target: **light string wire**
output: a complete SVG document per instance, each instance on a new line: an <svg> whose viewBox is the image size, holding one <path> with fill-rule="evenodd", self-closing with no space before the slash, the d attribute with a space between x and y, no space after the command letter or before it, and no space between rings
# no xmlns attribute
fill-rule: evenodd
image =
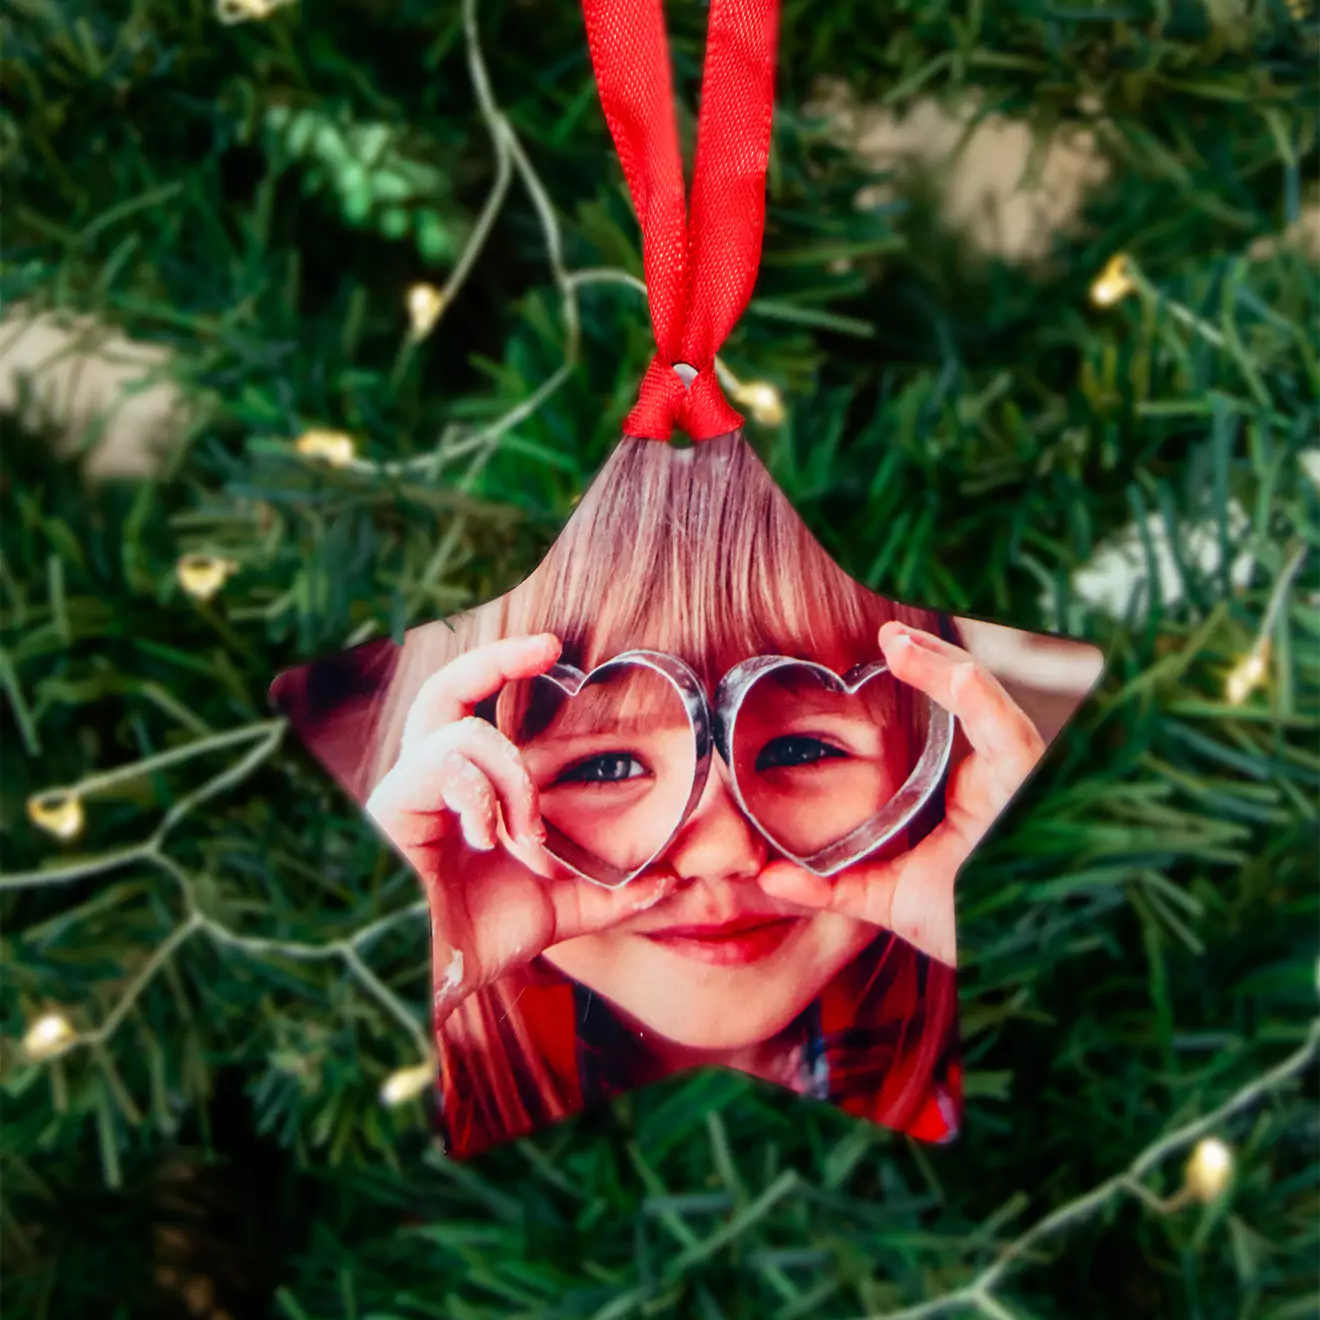
<svg viewBox="0 0 1320 1320"><path fill-rule="evenodd" d="M76 784L48 790L39 797L80 802L140 777L219 751L251 743L243 755L172 805L153 832L144 841L99 855L32 871L0 874L0 893L72 882L141 862L158 868L176 884L183 898L184 917L141 967L97 1028L61 1032L51 1058L77 1048L104 1045L179 948L196 934L205 934L215 943L261 957L313 961L338 958L348 972L408 1034L420 1055L430 1057L431 1043L421 1021L362 959L362 950L375 939L403 921L422 918L428 909L424 899L372 920L350 934L319 943L247 935L234 930L204 912L198 902L193 879L164 849L170 833L200 805L242 783L269 759L280 744L287 725L285 720L265 720L194 741L184 746L84 778Z"/></svg>
<svg viewBox="0 0 1320 1320"><path fill-rule="evenodd" d="M865 1320L925 1320L960 1310L977 1312L993 1320L1016 1320L1012 1313L995 1296L996 1289L1011 1271L1023 1265L1031 1247L1093 1217L1119 1197L1130 1196L1158 1213L1165 1215L1185 1205L1183 1197L1162 1199L1142 1181L1169 1158L1301 1075L1315 1061L1320 1043L1320 1017L1312 1019L1302 1045L1290 1055L1243 1086L1215 1109L1164 1135L1146 1146L1123 1170L1084 1193L1056 1208L1001 1248L996 1258L966 1285L927 1302L867 1316Z"/></svg>
<svg viewBox="0 0 1320 1320"><path fill-rule="evenodd" d="M238 950L256 959L339 960L347 971L408 1035L422 1059L430 1060L433 1048L421 1021L364 961L363 953L375 939L405 922L423 920L428 907L423 899L373 919L347 935L317 943L240 933L200 910L192 878L164 849L170 833L201 804L238 786L267 761L281 743L285 721L259 721L48 791L40 796L80 801L131 780L212 753L251 744L240 758L172 805L153 832L138 844L66 864L0 876L0 893L67 883L140 862L157 867L179 887L185 916L151 953L95 1028L68 1031L43 1062L52 1061L79 1047L96 1050L108 1042L159 974L195 935L205 935L217 946ZM432 477L451 459L473 455L464 483L471 483L503 435L538 410L568 378L581 347L576 290L592 284L623 284L645 294L645 284L625 270L602 268L570 272L564 267L559 227L547 194L509 122L494 100L479 47L475 0L464 0L464 23L470 67L480 110L496 152L496 178L470 239L446 286L442 305L448 306L475 263L517 172L529 193L546 237L553 279L561 294L568 341L565 362L531 396L490 423L465 435L450 427L433 453L398 464L374 464L355 459L346 466L379 473L423 472ZM1130 1196L1157 1213L1168 1214L1184 1203L1178 1196L1164 1201L1143 1181L1170 1157L1286 1085L1312 1065L1320 1045L1320 1018L1312 1019L1301 1047L1244 1085L1212 1111L1177 1128L1146 1146L1123 1170L1044 1216L1000 1249L994 1260L964 1286L919 1304L870 1315L866 1320L924 1320L962 1310L997 1320L1012 1320L1012 1313L995 1293L1010 1274L1030 1263L1030 1249L1095 1216L1120 1197ZM717 358L722 384L736 395L743 387ZM1283 586L1290 584L1300 563L1293 563ZM1279 606L1272 600L1271 623Z"/></svg>
<svg viewBox="0 0 1320 1320"><path fill-rule="evenodd" d="M507 116L495 98L481 48L477 16L477 0L463 0L463 18L468 64L479 113L494 148L495 178L465 246L435 300L435 311L427 320L427 335L455 300L475 266L505 202L515 173L527 191L543 235L552 281L559 293L566 340L562 364L524 399L487 424L469 429L452 424L444 428L433 451L401 461L378 462L354 456L336 464L345 470L392 477L415 476L433 482L445 468L461 458L471 459L458 484L460 490L469 490L505 435L540 410L571 376L581 357L581 319L578 291L594 285L622 285L647 296L645 282L623 268L599 267L570 271L565 262L562 232L551 198ZM734 400L770 421L783 415L778 392L764 381L742 382L718 355L714 365L721 384ZM747 308L750 313L869 336L873 331L867 323L753 299ZM401 347L401 360L415 350L422 337L409 327Z"/></svg>

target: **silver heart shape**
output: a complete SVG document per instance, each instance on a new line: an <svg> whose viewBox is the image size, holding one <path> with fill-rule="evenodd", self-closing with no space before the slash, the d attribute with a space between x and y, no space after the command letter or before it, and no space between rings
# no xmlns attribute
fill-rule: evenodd
<svg viewBox="0 0 1320 1320"><path fill-rule="evenodd" d="M553 684L572 699L586 687L626 668L645 668L663 677L675 691L692 727L695 760L692 787L687 801L660 846L640 865L625 871L586 849L550 822L543 821L546 831L545 850L580 877L606 888L618 889L637 877L665 853L700 798L708 775L712 749L710 712L700 680L688 666L676 658L660 652L633 650L615 656L586 673L571 665L558 663L538 678Z"/></svg>
<svg viewBox="0 0 1320 1320"><path fill-rule="evenodd" d="M773 847L790 861L819 876L830 877L880 848L909 826L939 788L949 765L953 738L954 717L935 702L930 701L930 723L925 747L915 767L896 795L880 811L842 837L811 854L802 857L786 849L755 816L743 797L732 752L737 718L751 690L766 676L789 668L809 672L828 689L852 696L872 680L890 671L882 660L856 666L840 676L823 664L782 656L760 656L748 660L732 668L720 683L715 699L718 747L729 769L730 786L741 810Z"/></svg>

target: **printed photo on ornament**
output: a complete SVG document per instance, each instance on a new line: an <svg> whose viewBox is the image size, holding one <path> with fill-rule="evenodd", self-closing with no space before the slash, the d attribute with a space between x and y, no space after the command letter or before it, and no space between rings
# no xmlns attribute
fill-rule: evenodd
<svg viewBox="0 0 1320 1320"><path fill-rule="evenodd" d="M686 448L625 438L527 581L493 602L280 675L271 696L306 745L417 873L430 905L440 1121L447 1149L460 1159L687 1068L734 1068L927 1141L952 1140L963 1113L956 999L955 875L1097 681L1102 661L1093 647L895 603L863 587L842 571L812 535L739 433Z"/></svg>

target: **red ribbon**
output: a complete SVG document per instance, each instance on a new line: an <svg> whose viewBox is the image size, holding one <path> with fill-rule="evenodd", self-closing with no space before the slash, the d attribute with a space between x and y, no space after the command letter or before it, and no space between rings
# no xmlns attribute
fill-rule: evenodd
<svg viewBox="0 0 1320 1320"><path fill-rule="evenodd" d="M690 221L687 213L662 0L584 0L588 39L602 104L642 229L645 276L657 351L641 383L638 402L624 424L625 435L668 441L676 425L697 442L740 428L744 419L726 402L715 374L714 357L750 299L760 261L773 103L779 0L711 0L693 176Z"/></svg>

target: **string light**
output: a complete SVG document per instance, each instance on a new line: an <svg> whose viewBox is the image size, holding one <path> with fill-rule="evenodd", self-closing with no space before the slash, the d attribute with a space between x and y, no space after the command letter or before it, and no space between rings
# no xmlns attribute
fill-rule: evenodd
<svg viewBox="0 0 1320 1320"><path fill-rule="evenodd" d="M419 342L430 334L446 305L444 293L433 285L424 282L415 284L408 290L406 304L411 324L412 338Z"/></svg>
<svg viewBox="0 0 1320 1320"><path fill-rule="evenodd" d="M304 457L322 461L333 467L344 467L352 462L356 453L356 446L352 437L345 432L318 428L313 428L304 432L295 443L296 451Z"/></svg>
<svg viewBox="0 0 1320 1320"><path fill-rule="evenodd" d="M227 25L263 20L280 8L297 1L295 0L216 0L215 15L220 22Z"/></svg>
<svg viewBox="0 0 1320 1320"><path fill-rule="evenodd" d="M1274 586L1255 639L1250 648L1232 668L1225 679L1225 695L1230 704L1241 705L1266 680L1271 652L1271 637L1289 588L1306 558L1307 547L1300 543L1294 549Z"/></svg>
<svg viewBox="0 0 1320 1320"><path fill-rule="evenodd" d="M1254 691L1261 686L1267 676L1270 647L1268 638L1259 638L1249 651L1230 671L1225 682L1225 695L1232 705L1242 705Z"/></svg>
<svg viewBox="0 0 1320 1320"><path fill-rule="evenodd" d="M1097 307L1106 308L1116 305L1136 290L1137 284L1134 278L1132 264L1127 254L1119 253L1110 258L1100 273L1091 284L1089 294L1091 302Z"/></svg>
<svg viewBox="0 0 1320 1320"><path fill-rule="evenodd" d="M55 1058L70 1048L76 1038L76 1033L68 1019L60 1012L52 1011L42 1015L33 1022L23 1037L22 1048L29 1059L38 1062Z"/></svg>
<svg viewBox="0 0 1320 1320"><path fill-rule="evenodd" d="M1198 1142L1186 1164L1184 1172L1184 1189L1187 1196L1205 1206L1219 1199L1227 1188L1233 1176L1234 1160L1232 1149L1222 1140L1207 1137Z"/></svg>
<svg viewBox="0 0 1320 1320"><path fill-rule="evenodd" d="M1090 285L1089 296L1093 305L1100 308L1112 308L1136 292L1208 342L1221 349L1225 347L1225 338L1221 332L1175 299L1155 288L1144 278L1132 258L1123 252L1112 256Z"/></svg>
<svg viewBox="0 0 1320 1320"><path fill-rule="evenodd" d="M747 409L758 424L768 427L780 426L785 419L785 408L778 390L767 381L754 381L738 385L734 391L735 402Z"/></svg>
<svg viewBox="0 0 1320 1320"><path fill-rule="evenodd" d="M81 798L75 793L66 790L35 795L27 800L26 808L29 819L37 828L62 841L70 841L81 833L85 824L85 814Z"/></svg>
<svg viewBox="0 0 1320 1320"><path fill-rule="evenodd" d="M230 576L238 571L239 565L232 560L204 554L186 554L176 562L176 577L183 590L191 596L204 602L210 600L218 593Z"/></svg>
<svg viewBox="0 0 1320 1320"><path fill-rule="evenodd" d="M758 424L768 427L777 427L785 421L786 412L782 398L775 386L764 380L745 382L739 380L725 362L717 356L714 365L719 382L734 403L747 410Z"/></svg>
<svg viewBox="0 0 1320 1320"><path fill-rule="evenodd" d="M435 1080L435 1063L427 1061L393 1071L382 1085L379 1095L381 1103L390 1108L405 1104L426 1090Z"/></svg>

